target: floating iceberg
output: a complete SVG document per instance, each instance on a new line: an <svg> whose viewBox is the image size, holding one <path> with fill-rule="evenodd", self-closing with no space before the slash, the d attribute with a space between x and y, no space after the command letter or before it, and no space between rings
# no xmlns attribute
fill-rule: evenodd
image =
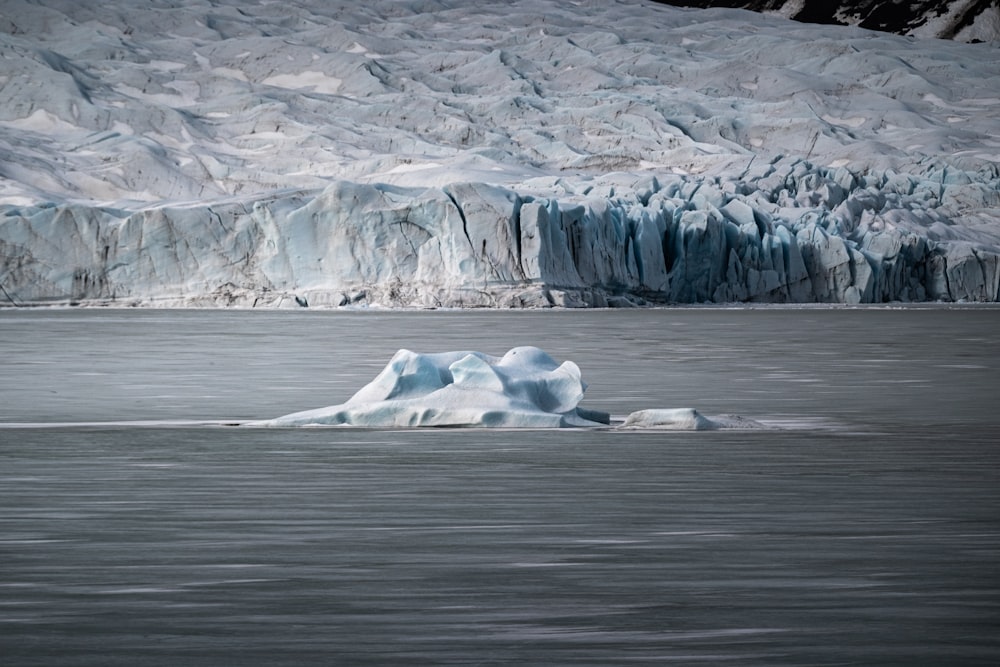
<svg viewBox="0 0 1000 667"><path fill-rule="evenodd" d="M586 387L577 365L570 360L558 365L546 352L534 347L515 347L500 358L477 352L453 352L421 354L406 350L399 350L379 375L344 404L294 413L261 424L269 426L343 425L380 428L431 427L511 427L536 428L601 426L610 422L609 415L578 408Z"/></svg>
<svg viewBox="0 0 1000 667"><path fill-rule="evenodd" d="M604 427L612 424L608 413L578 407L587 386L582 380L580 368L572 360L559 364L538 347L525 346L512 349L500 358L473 351L463 351L423 354L404 349L398 351L377 377L343 404L299 412L248 425L277 427L339 425L373 428L453 427L542 428L577 427ZM692 408L643 410L630 414L618 427L624 429L690 430L757 429L766 427L753 420L733 415L707 417Z"/></svg>

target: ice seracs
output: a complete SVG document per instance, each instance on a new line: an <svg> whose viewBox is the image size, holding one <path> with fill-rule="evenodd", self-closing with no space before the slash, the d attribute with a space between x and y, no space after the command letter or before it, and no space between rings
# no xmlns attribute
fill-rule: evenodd
<svg viewBox="0 0 1000 667"><path fill-rule="evenodd" d="M290 191L259 200L127 211L70 204L0 208L3 305L90 303L120 305L284 307L613 307L640 303L755 302L882 303L896 301L998 301L1000 293L1000 175L930 167L919 176L888 171L859 174L790 158L753 164L737 176L719 177L618 175L618 183L580 189L550 183L552 192L542 197L482 183L457 183L431 188L335 182L319 193Z"/></svg>
<svg viewBox="0 0 1000 667"><path fill-rule="evenodd" d="M269 426L343 425L379 428L437 427L479 427L544 428L598 426L610 422L608 414L578 408L586 387L579 368L571 360L558 364L545 352L535 347L515 347L499 358L476 352L452 352L421 354L406 350L399 350L379 375L344 404L290 414L260 424Z"/></svg>

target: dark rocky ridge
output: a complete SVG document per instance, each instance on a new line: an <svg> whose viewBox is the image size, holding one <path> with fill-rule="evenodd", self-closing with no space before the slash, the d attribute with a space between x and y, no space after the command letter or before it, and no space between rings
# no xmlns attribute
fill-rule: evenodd
<svg viewBox="0 0 1000 667"><path fill-rule="evenodd" d="M854 25L864 28L905 35L930 26L929 36L966 41L991 41L1000 39L1000 4L995 0L968 0L962 3L951 0L916 0L908 2L896 2L892 0L843 0L839 2L829 2L825 0L656 0L661 3L680 7L703 8L719 7L744 9L760 12L776 12L800 22L827 24ZM991 25L968 35L962 35L982 16Z"/></svg>

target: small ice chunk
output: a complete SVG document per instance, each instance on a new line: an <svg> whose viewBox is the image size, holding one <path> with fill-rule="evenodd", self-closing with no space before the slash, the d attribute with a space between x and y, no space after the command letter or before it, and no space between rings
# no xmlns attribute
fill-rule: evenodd
<svg viewBox="0 0 1000 667"><path fill-rule="evenodd" d="M688 430L710 430L720 428L716 423L702 415L697 410L690 408L679 408L675 409L649 409L630 413L621 428L646 428Z"/></svg>
<svg viewBox="0 0 1000 667"><path fill-rule="evenodd" d="M724 415L708 417L691 408L681 408L677 409L648 409L631 413L619 428L626 429L692 430L710 430L727 429L750 430L764 429L769 427L760 422L737 415Z"/></svg>

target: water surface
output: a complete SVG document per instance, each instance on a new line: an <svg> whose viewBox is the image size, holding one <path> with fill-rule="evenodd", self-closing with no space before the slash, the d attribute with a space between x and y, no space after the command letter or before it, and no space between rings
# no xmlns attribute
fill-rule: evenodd
<svg viewBox="0 0 1000 667"><path fill-rule="evenodd" d="M5 360L0 398L0 652L11 665L438 665L811 664L990 665L1000 661L1000 461L995 391L1000 355L1000 310L691 310L635 312L275 313L200 311L0 311L0 346ZM647 407L695 407L708 414L734 413L788 425L787 430L701 433L566 431L251 429L219 426L216 422L266 417L342 401L375 375L399 346L424 352L471 348L494 354L528 343L578 363L590 385L585 404L620 415Z"/></svg>

